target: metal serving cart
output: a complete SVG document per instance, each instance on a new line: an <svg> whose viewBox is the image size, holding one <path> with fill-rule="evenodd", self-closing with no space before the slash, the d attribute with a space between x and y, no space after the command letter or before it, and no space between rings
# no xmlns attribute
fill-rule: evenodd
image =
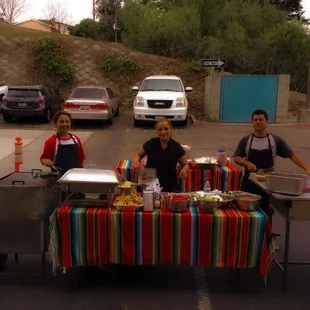
<svg viewBox="0 0 310 310"><path fill-rule="evenodd" d="M270 207L282 217L285 221L284 259L281 262L274 258L274 262L283 274L282 288L283 292L287 290L288 274L288 269L289 265L310 265L310 261L289 261L290 235L291 221L310 221L310 213L309 209L310 199L310 193L305 188L306 180L307 176L301 174L285 173L273 173L268 175L265 181L256 179L251 177L249 179L270 195Z"/></svg>
<svg viewBox="0 0 310 310"><path fill-rule="evenodd" d="M57 177L40 177L38 173L43 171L38 169L34 169L30 172L14 172L0 179L0 254L0 263L5 264L9 253L15 253L15 261L18 261L18 254L40 254L42 259L42 267L43 275L45 276L46 267L45 255L49 241L49 216L60 203L60 188L56 186Z"/></svg>

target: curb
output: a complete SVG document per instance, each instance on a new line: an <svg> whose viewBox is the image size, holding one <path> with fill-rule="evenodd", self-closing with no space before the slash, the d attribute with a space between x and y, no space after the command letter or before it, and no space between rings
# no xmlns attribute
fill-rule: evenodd
<svg viewBox="0 0 310 310"><path fill-rule="evenodd" d="M189 116L193 124L197 124L197 120L195 116L193 114L189 114Z"/></svg>
<svg viewBox="0 0 310 310"><path fill-rule="evenodd" d="M250 123L226 123L214 122L198 121L194 115L192 114L189 115L192 120L193 124L212 125L225 126L229 126L233 125L238 126L249 126L252 124ZM310 127L310 123L272 123L274 124L270 124L267 126L275 127L279 126L298 127Z"/></svg>

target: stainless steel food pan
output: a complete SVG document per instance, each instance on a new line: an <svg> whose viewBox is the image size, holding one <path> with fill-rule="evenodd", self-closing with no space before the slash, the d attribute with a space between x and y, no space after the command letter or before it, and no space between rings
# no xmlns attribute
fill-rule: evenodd
<svg viewBox="0 0 310 310"><path fill-rule="evenodd" d="M268 191L278 193L292 195L300 195L305 191L307 180L307 176L303 174L299 174L280 172L275 172L271 173L268 173L266 179L266 188Z"/></svg>

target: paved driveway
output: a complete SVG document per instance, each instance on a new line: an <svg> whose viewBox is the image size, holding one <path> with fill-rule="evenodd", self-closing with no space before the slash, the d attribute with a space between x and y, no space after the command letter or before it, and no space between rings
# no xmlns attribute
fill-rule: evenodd
<svg viewBox="0 0 310 310"><path fill-rule="evenodd" d="M161 309L165 310L214 309L218 310L227 309L249 310L264 309L309 309L310 295L310 267L291 267L289 274L289 291L284 295L281 290L281 273L273 266L268 279L268 287L263 286L263 280L255 270L242 270L239 282L236 283L230 270L215 268L195 269L188 267L161 266L159 267L122 267L117 276L108 275L97 268L88 269L82 274L83 284L79 290L66 291L68 282L75 283L76 275L54 278L49 267L49 284L45 287L39 284L38 280L21 277L0 277L0 309L39 309L76 310L85 309L118 310ZM89 164L95 164L101 168L113 168L118 160L131 158L146 140L154 135L153 128L132 128L131 117L125 115L115 121L114 126L106 127L92 123L76 124L75 130L88 133L84 143ZM217 148L223 147L231 155L238 140L251 129L247 125L207 125L199 124L175 129L175 139L192 147L191 156L214 155ZM284 137L299 154L310 160L309 127L272 126L269 130ZM292 228L291 259L310 259L310 249L307 237L310 231L308 223L295 223ZM33 256L23 256L18 266L14 264L12 257L6 271L37 271L41 258ZM2 137L5 137L5 130L17 128L51 131L54 125L31 124L26 122L7 125L0 122ZM301 171L288 161L279 159L277 163L278 169L297 172ZM31 150L31 145L36 144L32 150L39 150L38 145L43 145L44 138L35 139L24 148ZM283 221L276 216L274 223L275 231L283 232ZM37 158L32 162L28 162L28 166L37 165ZM283 241L280 237L278 241L282 249ZM0 169L4 162L0 160Z"/></svg>

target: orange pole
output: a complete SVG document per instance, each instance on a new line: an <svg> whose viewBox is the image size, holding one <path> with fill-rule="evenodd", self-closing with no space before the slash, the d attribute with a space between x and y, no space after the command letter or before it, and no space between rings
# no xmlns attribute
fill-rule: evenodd
<svg viewBox="0 0 310 310"><path fill-rule="evenodd" d="M14 146L15 144L15 149L14 153L15 157L14 163L15 167L15 172L20 172L20 167L23 163L23 142L21 137L16 137L15 139Z"/></svg>

